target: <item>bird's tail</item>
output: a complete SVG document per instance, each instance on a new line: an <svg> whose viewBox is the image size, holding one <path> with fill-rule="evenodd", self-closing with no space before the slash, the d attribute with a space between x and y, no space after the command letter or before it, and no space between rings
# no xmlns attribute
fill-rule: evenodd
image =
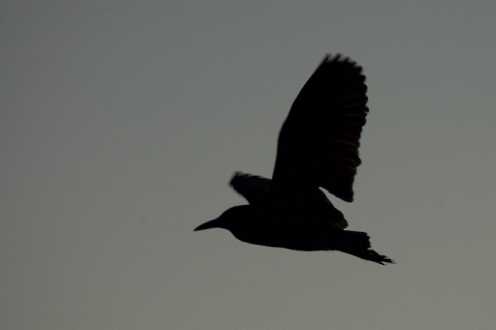
<svg viewBox="0 0 496 330"><path fill-rule="evenodd" d="M394 263L394 261L388 257L384 255L378 254L375 250L371 249L370 239L368 234L364 232L353 231L347 230L343 230L339 236L336 240L337 250L353 255L360 258L378 263L383 265L387 263Z"/></svg>

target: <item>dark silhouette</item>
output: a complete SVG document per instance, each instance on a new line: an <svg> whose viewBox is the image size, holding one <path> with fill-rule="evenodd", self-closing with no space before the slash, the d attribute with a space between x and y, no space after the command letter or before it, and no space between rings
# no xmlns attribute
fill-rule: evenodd
<svg viewBox="0 0 496 330"><path fill-rule="evenodd" d="M339 55L332 57L327 55L303 87L294 102L279 134L276 162L272 179L236 172L229 184L250 203L230 208L217 218L197 227L195 231L213 228L223 228L229 230L239 240L253 244L307 251L324 250L338 250L368 260L382 264L393 263L391 259L372 250L367 233L344 229L349 225L341 212L335 208L319 187L348 202L353 201L353 183L357 168L361 162L358 151L361 132L368 112L365 79L361 67L349 59Z"/></svg>

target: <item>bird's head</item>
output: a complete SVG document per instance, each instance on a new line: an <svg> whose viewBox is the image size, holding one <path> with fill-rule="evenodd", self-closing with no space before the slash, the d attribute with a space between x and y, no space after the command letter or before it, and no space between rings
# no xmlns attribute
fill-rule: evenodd
<svg viewBox="0 0 496 330"><path fill-rule="evenodd" d="M212 220L210 220L200 225L193 230L197 231L215 228L221 228L226 229L231 231L237 225L243 222L243 220L249 218L249 214L251 213L251 209L249 205L243 205L239 206L232 207L223 212L220 216Z"/></svg>

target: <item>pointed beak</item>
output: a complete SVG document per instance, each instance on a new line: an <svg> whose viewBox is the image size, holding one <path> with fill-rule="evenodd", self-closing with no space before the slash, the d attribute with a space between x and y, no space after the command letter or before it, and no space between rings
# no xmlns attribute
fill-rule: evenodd
<svg viewBox="0 0 496 330"><path fill-rule="evenodd" d="M217 219L213 219L215 220L211 220L204 223L195 228L194 231L199 231L213 228L217 228L219 227L219 223Z"/></svg>

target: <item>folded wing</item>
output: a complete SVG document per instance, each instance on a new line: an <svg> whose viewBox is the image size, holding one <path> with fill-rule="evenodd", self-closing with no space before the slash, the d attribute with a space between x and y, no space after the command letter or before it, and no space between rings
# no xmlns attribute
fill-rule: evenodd
<svg viewBox="0 0 496 330"><path fill-rule="evenodd" d="M323 188L338 197L349 202L353 201L353 184L357 168L361 162L358 151L362 129L366 122L366 116L368 112L365 77L362 73L362 68L348 58L338 56L332 57L327 55L303 87L294 102L279 134L276 161L273 176L274 181L294 185L311 185Z"/></svg>

